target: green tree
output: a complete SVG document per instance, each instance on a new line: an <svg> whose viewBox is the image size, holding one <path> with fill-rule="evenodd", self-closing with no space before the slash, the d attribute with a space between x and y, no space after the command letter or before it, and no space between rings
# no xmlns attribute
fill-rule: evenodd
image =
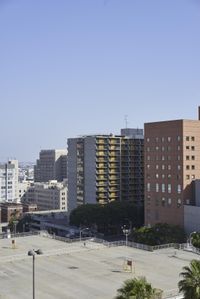
<svg viewBox="0 0 200 299"><path fill-rule="evenodd" d="M187 266L183 267L183 272L180 273L180 277L181 275L183 279L179 281L178 285L179 289L180 292L183 293L184 299L200 299L200 261L198 260L192 260L190 264L190 266Z"/></svg>
<svg viewBox="0 0 200 299"><path fill-rule="evenodd" d="M17 211L14 211L11 215L8 226L10 228L11 232L14 232L15 224L16 226L15 222L19 223L18 222L20 217L20 212L16 210Z"/></svg>
<svg viewBox="0 0 200 299"><path fill-rule="evenodd" d="M134 231L130 238L134 241L136 242L145 244L150 245L158 245L170 243L183 243L185 240L186 236L184 230L180 227L175 225L171 225L164 223L159 223L151 227L142 227Z"/></svg>
<svg viewBox="0 0 200 299"><path fill-rule="evenodd" d="M96 204L88 204L82 205L73 210L70 215L70 224L78 226L97 227L99 232L102 232L106 234L119 234L121 231L121 226L126 223L131 223L133 227L140 227L143 223L143 207L137 207L134 203L118 202L112 202L106 205Z"/></svg>
<svg viewBox="0 0 200 299"><path fill-rule="evenodd" d="M192 233L191 242L192 240L192 245L195 247L200 248L200 233L198 232L193 234Z"/></svg>
<svg viewBox="0 0 200 299"><path fill-rule="evenodd" d="M157 293L155 288L153 288L151 284L147 282L145 277L140 277L142 278L138 278L130 279L125 281L122 287L117 290L117 297L116 295L115 299L151 299L155 298L156 294Z"/></svg>

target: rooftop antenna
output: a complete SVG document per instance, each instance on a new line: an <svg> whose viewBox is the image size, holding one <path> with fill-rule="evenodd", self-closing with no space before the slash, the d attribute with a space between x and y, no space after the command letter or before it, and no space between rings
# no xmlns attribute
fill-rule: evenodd
<svg viewBox="0 0 200 299"><path fill-rule="evenodd" d="M128 115L125 115L124 119L125 121L125 127L127 130L128 126Z"/></svg>

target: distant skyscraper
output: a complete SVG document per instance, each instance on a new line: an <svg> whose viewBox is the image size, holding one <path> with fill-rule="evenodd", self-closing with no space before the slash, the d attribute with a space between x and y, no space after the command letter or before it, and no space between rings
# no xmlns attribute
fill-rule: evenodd
<svg viewBox="0 0 200 299"><path fill-rule="evenodd" d="M52 150L43 150L40 152L40 156L36 163L36 164L34 168L34 181L37 182L49 182L47 181L52 180L63 181L67 176L67 150L61 150L56 149Z"/></svg>
<svg viewBox="0 0 200 299"><path fill-rule="evenodd" d="M200 178L200 120L173 120L171 121L166 121L150 123L145 123L145 143L144 147L145 153L145 225L153 225L159 222L173 224L184 225L184 205L190 205L195 204L193 193L193 181Z"/></svg>
<svg viewBox="0 0 200 299"><path fill-rule="evenodd" d="M18 191L18 161L16 160L10 160L6 163L2 164L0 164L0 202L6 202L15 203L19 202Z"/></svg>
<svg viewBox="0 0 200 299"><path fill-rule="evenodd" d="M70 211L78 205L89 203L96 203L105 204L114 201L134 201L140 204L143 200L143 192L144 188L143 183L143 135L138 134L137 138L128 136L115 136L111 134L109 135L101 135L83 136L79 138L68 138L68 206Z"/></svg>

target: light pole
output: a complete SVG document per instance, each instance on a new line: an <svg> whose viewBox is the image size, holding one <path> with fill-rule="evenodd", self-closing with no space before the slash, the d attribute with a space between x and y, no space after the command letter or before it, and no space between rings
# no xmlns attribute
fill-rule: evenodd
<svg viewBox="0 0 200 299"><path fill-rule="evenodd" d="M126 246L128 246L128 235L129 235L131 231L129 227L128 229L125 224L123 227L122 225L122 230L126 238Z"/></svg>
<svg viewBox="0 0 200 299"><path fill-rule="evenodd" d="M33 299L35 299L35 256L36 254L40 255L43 254L42 250L40 249L36 250L32 249L34 250L29 250L28 252L28 256L32 256L33 258Z"/></svg>
<svg viewBox="0 0 200 299"><path fill-rule="evenodd" d="M14 235L16 238L16 227L19 221L18 220L14 220L13 222L14 226Z"/></svg>
<svg viewBox="0 0 200 299"><path fill-rule="evenodd" d="M81 229L80 227L80 232L79 237L80 243L82 239L82 232L85 230L89 230L89 228L85 228Z"/></svg>

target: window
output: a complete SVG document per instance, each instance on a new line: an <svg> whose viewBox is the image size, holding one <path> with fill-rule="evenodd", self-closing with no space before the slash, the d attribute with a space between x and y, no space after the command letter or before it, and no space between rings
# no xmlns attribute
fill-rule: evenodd
<svg viewBox="0 0 200 299"><path fill-rule="evenodd" d="M162 161L166 160L165 159L165 156L162 156Z"/></svg>
<svg viewBox="0 0 200 299"><path fill-rule="evenodd" d="M168 197L168 205L171 205L171 201L172 202L170 197L169 199Z"/></svg>
<svg viewBox="0 0 200 299"><path fill-rule="evenodd" d="M186 141L189 141L190 140L189 136L186 136Z"/></svg>
<svg viewBox="0 0 200 299"><path fill-rule="evenodd" d="M159 185L160 184L156 183L156 192L159 192Z"/></svg>
<svg viewBox="0 0 200 299"><path fill-rule="evenodd" d="M166 201L164 197L162 197L161 202L162 206L165 206Z"/></svg>
<svg viewBox="0 0 200 299"><path fill-rule="evenodd" d="M168 165L168 170L171 170L171 165Z"/></svg>
<svg viewBox="0 0 200 299"><path fill-rule="evenodd" d="M162 184L162 191L164 194L165 190L165 184Z"/></svg>
<svg viewBox="0 0 200 299"><path fill-rule="evenodd" d="M191 148L188 146L186 146L186 150L189 150Z"/></svg>
<svg viewBox="0 0 200 299"><path fill-rule="evenodd" d="M150 142L150 138L146 138L146 141L149 142Z"/></svg>
<svg viewBox="0 0 200 299"><path fill-rule="evenodd" d="M177 207L180 207L181 205L181 199L177 199Z"/></svg>
<svg viewBox="0 0 200 299"><path fill-rule="evenodd" d="M147 152L150 152L150 147L147 147Z"/></svg>
<svg viewBox="0 0 200 299"><path fill-rule="evenodd" d="M180 145L178 145L177 148L178 151L182 150L181 149Z"/></svg>
<svg viewBox="0 0 200 299"><path fill-rule="evenodd" d="M167 158L169 162L171 160L171 156L169 156Z"/></svg>
<svg viewBox="0 0 200 299"><path fill-rule="evenodd" d="M195 179L195 175L193 175L191 177L193 181Z"/></svg>
<svg viewBox="0 0 200 299"><path fill-rule="evenodd" d="M165 174L162 174L162 179L166 178L165 177Z"/></svg>
<svg viewBox="0 0 200 299"><path fill-rule="evenodd" d="M181 170L181 165L177 165L177 169L180 170Z"/></svg>
<svg viewBox="0 0 200 299"><path fill-rule="evenodd" d="M162 148L161 148L163 152L165 151L165 147L163 145Z"/></svg>
<svg viewBox="0 0 200 299"><path fill-rule="evenodd" d="M159 178L159 174L157 172L155 176L157 178Z"/></svg>
<svg viewBox="0 0 200 299"><path fill-rule="evenodd" d="M147 169L150 169L150 164L147 164Z"/></svg>
<svg viewBox="0 0 200 299"><path fill-rule="evenodd" d="M191 141L195 141L195 137L193 135L191 138Z"/></svg>
<svg viewBox="0 0 200 299"><path fill-rule="evenodd" d="M168 174L168 179L171 179L171 174Z"/></svg>
<svg viewBox="0 0 200 299"><path fill-rule="evenodd" d="M155 138L156 142L159 142L159 138L157 137Z"/></svg>
<svg viewBox="0 0 200 299"><path fill-rule="evenodd" d="M177 186L177 193L181 193L181 185L179 183Z"/></svg>
<svg viewBox="0 0 200 299"><path fill-rule="evenodd" d="M164 142L165 140L164 136L163 138L162 136L161 141Z"/></svg>
<svg viewBox="0 0 200 299"><path fill-rule="evenodd" d="M190 175L186 175L186 180L189 180L190 179Z"/></svg>
<svg viewBox="0 0 200 299"><path fill-rule="evenodd" d="M186 159L187 160L191 159L190 158L187 154Z"/></svg>
<svg viewBox="0 0 200 299"><path fill-rule="evenodd" d="M147 159L149 162L150 160L150 156L148 154Z"/></svg>
<svg viewBox="0 0 200 299"><path fill-rule="evenodd" d="M159 146L156 146L155 149L157 152L159 150Z"/></svg>
<svg viewBox="0 0 200 299"><path fill-rule="evenodd" d="M177 157L178 162L179 161L180 161L181 158L179 154Z"/></svg>
<svg viewBox="0 0 200 299"><path fill-rule="evenodd" d="M159 206L159 199L157 197L155 200L155 205L158 206Z"/></svg>
<svg viewBox="0 0 200 299"><path fill-rule="evenodd" d="M157 163L156 168L157 169L159 169L159 165Z"/></svg>
<svg viewBox="0 0 200 299"><path fill-rule="evenodd" d="M150 192L150 183L147 183L147 192Z"/></svg>
<svg viewBox="0 0 200 299"><path fill-rule="evenodd" d="M162 164L162 170L165 170L165 166L166 165Z"/></svg>
<svg viewBox="0 0 200 299"><path fill-rule="evenodd" d="M177 141L181 141L181 136L177 136Z"/></svg>
<svg viewBox="0 0 200 299"><path fill-rule="evenodd" d="M171 142L171 137L168 137L167 140L169 142Z"/></svg>
<svg viewBox="0 0 200 299"><path fill-rule="evenodd" d="M186 165L186 170L189 170L190 168L190 166L188 165Z"/></svg>
<svg viewBox="0 0 200 299"><path fill-rule="evenodd" d="M195 160L195 156L191 156L191 159L194 160Z"/></svg>
<svg viewBox="0 0 200 299"><path fill-rule="evenodd" d="M192 165L191 168L193 171L195 169L195 165Z"/></svg>
<svg viewBox="0 0 200 299"><path fill-rule="evenodd" d="M194 151L195 150L195 146L191 146L191 150Z"/></svg>
<svg viewBox="0 0 200 299"><path fill-rule="evenodd" d="M167 151L171 151L171 146L168 146L167 149Z"/></svg>
<svg viewBox="0 0 200 299"><path fill-rule="evenodd" d="M171 193L171 184L168 184L168 193Z"/></svg>

